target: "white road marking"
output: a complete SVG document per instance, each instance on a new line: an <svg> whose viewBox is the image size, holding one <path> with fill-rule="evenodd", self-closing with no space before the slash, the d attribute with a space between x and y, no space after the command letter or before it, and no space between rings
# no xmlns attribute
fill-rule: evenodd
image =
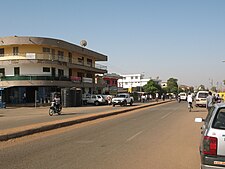
<svg viewBox="0 0 225 169"><path fill-rule="evenodd" d="M159 119L164 119L165 118L171 114L173 113L171 112L169 113L168 113Z"/></svg>
<svg viewBox="0 0 225 169"><path fill-rule="evenodd" d="M126 140L128 142L132 140L143 132L144 131L141 131L137 133L131 137Z"/></svg>

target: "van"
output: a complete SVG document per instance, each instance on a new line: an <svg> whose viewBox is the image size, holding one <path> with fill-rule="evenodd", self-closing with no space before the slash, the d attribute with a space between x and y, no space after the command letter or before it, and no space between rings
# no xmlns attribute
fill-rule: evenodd
<svg viewBox="0 0 225 169"><path fill-rule="evenodd" d="M179 92L180 99L184 101L188 100L187 99L187 94L185 92L181 92L180 94Z"/></svg>
<svg viewBox="0 0 225 169"><path fill-rule="evenodd" d="M206 107L206 103L207 103L206 99L208 95L209 92L207 91L199 91L196 96L195 101L196 108L197 107L201 107L199 106L203 107Z"/></svg>

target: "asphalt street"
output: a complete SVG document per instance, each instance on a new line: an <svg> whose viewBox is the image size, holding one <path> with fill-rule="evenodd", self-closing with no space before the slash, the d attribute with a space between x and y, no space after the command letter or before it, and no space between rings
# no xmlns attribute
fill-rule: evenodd
<svg viewBox="0 0 225 169"><path fill-rule="evenodd" d="M177 103L177 101L165 104L134 111L128 113L90 122L83 124L55 130L5 142L0 143L0 160L1 168L8 169L22 169L26 168L33 169L47 169L51 168L58 169L64 168L71 169L198 169L200 161L198 150L198 146L200 137L200 128L201 124L194 123L194 117L205 117L207 111L203 108L195 108L192 112L188 112L186 102Z"/></svg>
<svg viewBox="0 0 225 169"><path fill-rule="evenodd" d="M136 103L132 106L121 107L119 106L112 107L112 105L93 106L75 107L71 107L63 108L62 113L62 115L58 116L59 115L50 116L48 115L49 107L36 107L38 108L30 107L20 107L22 108L15 107L11 107L4 109L0 109L0 130L8 129L23 126L39 123L55 121L56 120L69 119L67 118L77 117L82 115L91 114L110 111L115 110L128 109L126 108L134 107L140 105L144 103ZM149 104L146 101L146 103L143 104Z"/></svg>

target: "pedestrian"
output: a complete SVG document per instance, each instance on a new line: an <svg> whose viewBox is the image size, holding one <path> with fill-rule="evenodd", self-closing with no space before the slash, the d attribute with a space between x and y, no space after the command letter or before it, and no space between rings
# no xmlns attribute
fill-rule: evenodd
<svg viewBox="0 0 225 169"><path fill-rule="evenodd" d="M158 99L159 95L160 94L156 93L156 102L158 102Z"/></svg>
<svg viewBox="0 0 225 169"><path fill-rule="evenodd" d="M26 103L26 92L24 92L23 95L22 100L23 98L23 103Z"/></svg>
<svg viewBox="0 0 225 169"><path fill-rule="evenodd" d="M213 102L214 98L213 100L212 92L209 91L209 94L206 99L206 107L208 111L208 114L211 108L212 108L214 103Z"/></svg>
<svg viewBox="0 0 225 169"><path fill-rule="evenodd" d="M144 104L146 98L144 94L142 94L141 99L141 100Z"/></svg>

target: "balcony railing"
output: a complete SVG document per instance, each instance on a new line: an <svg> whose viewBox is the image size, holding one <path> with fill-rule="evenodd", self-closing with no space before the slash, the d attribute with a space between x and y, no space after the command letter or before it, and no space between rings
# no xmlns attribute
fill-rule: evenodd
<svg viewBox="0 0 225 169"><path fill-rule="evenodd" d="M32 76L24 75L22 76L5 76L1 77L1 80L4 81L10 81L25 80L42 80L57 81L70 81L70 78L63 76L58 77L50 76Z"/></svg>
<svg viewBox="0 0 225 169"><path fill-rule="evenodd" d="M48 53L16 53L12 54L14 53L10 54L0 54L0 61L17 60L41 60L56 61L68 63L80 65L87 66L87 67L91 67L103 70L107 70L107 66L105 66L98 64L90 64L89 62L86 64L78 62L77 58L69 58L69 56L63 56L55 55Z"/></svg>

